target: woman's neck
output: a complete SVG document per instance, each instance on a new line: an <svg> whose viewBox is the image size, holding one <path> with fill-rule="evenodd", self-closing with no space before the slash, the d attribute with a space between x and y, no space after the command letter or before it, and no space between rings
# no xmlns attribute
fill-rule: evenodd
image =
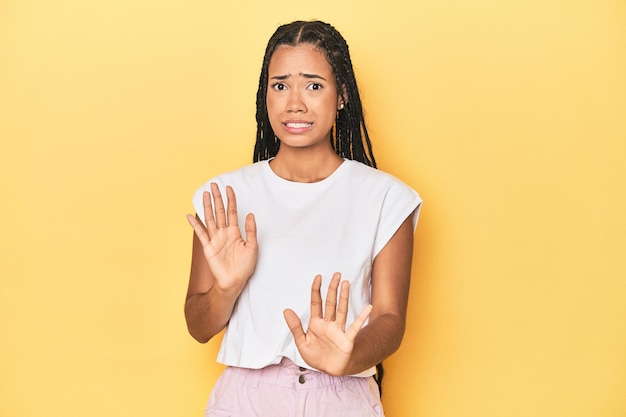
<svg viewBox="0 0 626 417"><path fill-rule="evenodd" d="M270 161L270 166L274 173L283 179L294 182L311 183L322 181L328 177L341 165L344 160L333 151L326 153L315 152L311 153L301 150L295 152L279 149L275 158Z"/></svg>

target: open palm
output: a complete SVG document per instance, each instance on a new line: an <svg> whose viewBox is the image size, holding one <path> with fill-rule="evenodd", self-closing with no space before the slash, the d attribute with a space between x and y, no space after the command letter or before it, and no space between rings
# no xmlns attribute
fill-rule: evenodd
<svg viewBox="0 0 626 417"><path fill-rule="evenodd" d="M295 312L289 309L284 312L285 319L293 335L297 347L304 360L311 366L330 375L344 375L352 354L355 338L371 312L372 307L368 306L362 311L349 328L345 330L348 310L349 292L349 281L341 282L341 290L338 304L337 295L341 274L335 272L329 286L326 301L325 308L322 307L321 288L321 275L315 276L311 291L311 316L307 332L303 329L301 321Z"/></svg>
<svg viewBox="0 0 626 417"><path fill-rule="evenodd" d="M245 227L246 239L243 239L238 224L236 197L231 187L226 186L227 202L226 210L218 185L211 183L211 193L204 191L203 200L206 227L196 218L192 216L187 216L188 220L202 244L203 251L210 269L215 279L215 284L220 289L226 291L234 289L241 290L254 270L257 261L258 247L256 235L256 224L253 214L248 214L245 221Z"/></svg>

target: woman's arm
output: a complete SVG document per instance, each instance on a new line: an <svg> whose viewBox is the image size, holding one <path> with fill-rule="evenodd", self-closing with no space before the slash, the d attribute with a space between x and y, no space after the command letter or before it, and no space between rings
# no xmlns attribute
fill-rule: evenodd
<svg viewBox="0 0 626 417"><path fill-rule="evenodd" d="M353 351L348 365L344 374L357 374L378 364L395 352L399 347L403 337L405 329L411 271L413 248L413 213L403 223L391 239L376 257L373 264L372 279L372 296L371 303L373 308L369 318L369 323L356 335Z"/></svg>
<svg viewBox="0 0 626 417"><path fill-rule="evenodd" d="M301 321L295 312L289 309L285 310L285 318L303 359L312 367L332 375L350 375L357 374L370 368L381 362L397 350L404 334L411 269L413 246L412 214L403 223L391 239L375 258L372 273L372 305L365 308L347 330L346 323L350 285L348 281L340 282L340 273L335 273L329 285L325 306L322 309L322 298L320 292L321 276L316 276L311 291L311 317L307 331L303 329ZM369 320L368 326L361 328L368 316Z"/></svg>
<svg viewBox="0 0 626 417"><path fill-rule="evenodd" d="M222 330L229 321L235 303L253 271L256 264L258 248L256 237L256 226L253 214L248 214L245 225L246 237L244 242L238 224L236 198L232 188L226 187L228 206L226 211L219 189L216 184L211 184L211 193L205 192L203 198L206 228L197 217L187 216L194 231L190 277L185 306L185 316L190 334L201 343L205 343ZM211 202L211 194L214 200L215 214Z"/></svg>

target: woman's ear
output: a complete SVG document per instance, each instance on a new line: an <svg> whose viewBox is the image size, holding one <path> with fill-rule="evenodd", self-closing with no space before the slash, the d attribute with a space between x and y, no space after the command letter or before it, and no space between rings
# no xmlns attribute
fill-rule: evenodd
<svg viewBox="0 0 626 417"><path fill-rule="evenodd" d="M343 84L340 93L338 97L337 110L341 110L344 108L348 101L347 97L347 89L345 84Z"/></svg>

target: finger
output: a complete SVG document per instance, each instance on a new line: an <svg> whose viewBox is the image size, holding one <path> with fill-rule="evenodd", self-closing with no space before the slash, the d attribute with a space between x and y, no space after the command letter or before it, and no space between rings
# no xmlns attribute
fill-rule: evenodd
<svg viewBox="0 0 626 417"><path fill-rule="evenodd" d="M314 317L321 318L323 317L322 304L321 291L320 293L322 279L321 275L317 275L314 279L311 289L311 317L314 318Z"/></svg>
<svg viewBox="0 0 626 417"><path fill-rule="evenodd" d="M343 281L341 284L341 289L339 298L339 302L336 315L336 322L342 330L345 329L346 321L347 321L348 307L350 287L350 283L347 281Z"/></svg>
<svg viewBox="0 0 626 417"><path fill-rule="evenodd" d="M229 226L238 226L237 206L236 197L232 187L228 186L226 187L227 203L227 220Z"/></svg>
<svg viewBox="0 0 626 417"><path fill-rule="evenodd" d="M373 307L372 305L367 305L351 325L346 333L348 339L353 341L362 328L365 322L369 317L372 311Z"/></svg>
<svg viewBox="0 0 626 417"><path fill-rule="evenodd" d="M256 224L254 215L250 212L246 217L245 223L246 241L246 246L258 247L257 236Z"/></svg>
<svg viewBox="0 0 626 417"><path fill-rule="evenodd" d="M213 197L215 216L215 222L218 229L226 227L226 214L225 210L224 203L220 190L216 183L211 183L211 189Z"/></svg>
<svg viewBox="0 0 626 417"><path fill-rule="evenodd" d="M210 192L206 191L203 194L203 202L205 222L209 239L212 239L213 235L216 233L217 229L215 222L212 203L211 201L212 197Z"/></svg>
<svg viewBox="0 0 626 417"><path fill-rule="evenodd" d="M188 221L192 227L196 235L202 244L204 246L209 243L209 238L208 234L206 230L197 216L193 216L187 213L186 217Z"/></svg>
<svg viewBox="0 0 626 417"><path fill-rule="evenodd" d="M337 291L339 286L341 275L339 272L334 273L328 288L325 306L325 314L324 319L327 321L334 321L336 316L337 300Z"/></svg>
<svg viewBox="0 0 626 417"><path fill-rule="evenodd" d="M301 345L306 342L306 335L303 329L301 321L297 314L291 309L286 309L283 313L287 324L294 338L297 347Z"/></svg>

